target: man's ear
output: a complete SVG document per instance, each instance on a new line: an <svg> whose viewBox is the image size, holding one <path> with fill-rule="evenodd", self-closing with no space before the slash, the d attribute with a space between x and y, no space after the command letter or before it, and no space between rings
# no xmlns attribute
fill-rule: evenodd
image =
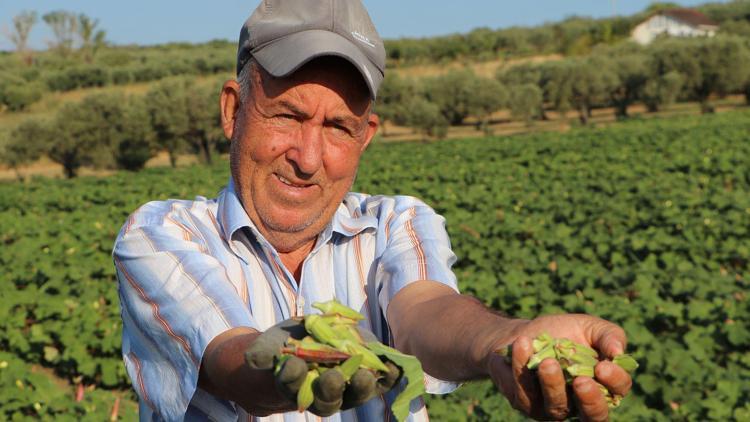
<svg viewBox="0 0 750 422"><path fill-rule="evenodd" d="M361 150L364 151L367 147L377 132L379 125L379 116L375 113L370 113L368 120L368 126L366 130L366 135L365 142L363 145Z"/></svg>
<svg viewBox="0 0 750 422"><path fill-rule="evenodd" d="M228 80L223 85L220 98L220 103L221 123L224 134L228 141L232 139L239 111L240 101L240 87L236 80Z"/></svg>

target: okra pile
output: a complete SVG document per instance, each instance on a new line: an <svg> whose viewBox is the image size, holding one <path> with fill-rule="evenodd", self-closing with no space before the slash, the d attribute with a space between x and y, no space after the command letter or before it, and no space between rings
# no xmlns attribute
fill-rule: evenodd
<svg viewBox="0 0 750 422"><path fill-rule="evenodd" d="M371 371L377 379L401 376L407 380L406 388L397 396L391 407L394 414L398 420L404 420L408 414L409 401L424 393L423 374L420 362L413 356L403 354L379 342L363 338L357 328L358 322L364 319L363 315L334 300L311 305L323 313L319 315L313 314L304 316L304 327L308 335L301 339L288 338L282 350L282 354L275 366L275 373L279 372L284 364L292 355L306 361L308 372L297 394L297 404L299 412L307 409L314 401L313 384L322 372L332 368L340 372L348 384L359 368Z"/></svg>
<svg viewBox="0 0 750 422"><path fill-rule="evenodd" d="M560 338L554 338L547 333L543 333L531 341L534 353L530 358L527 367L532 370L536 370L544 359L551 358L557 360L563 371L566 381L570 384L577 376L586 376L594 378L594 369L599 360L599 355L597 351L585 345L574 342L568 339ZM620 354L611 361L621 367L629 373L633 373L638 367L637 361L628 354ZM597 384L604 395L610 408L618 407L623 397L617 395L613 395L601 384L597 382ZM511 355L512 346L510 345L505 349L499 350L498 353L504 356L509 360Z"/></svg>

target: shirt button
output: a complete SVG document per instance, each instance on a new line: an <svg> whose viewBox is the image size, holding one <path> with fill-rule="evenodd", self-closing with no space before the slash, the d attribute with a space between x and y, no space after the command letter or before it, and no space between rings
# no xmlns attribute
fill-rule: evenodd
<svg viewBox="0 0 750 422"><path fill-rule="evenodd" d="M305 302L304 297L299 296L297 300L297 314L299 315L303 315L304 313L304 308Z"/></svg>

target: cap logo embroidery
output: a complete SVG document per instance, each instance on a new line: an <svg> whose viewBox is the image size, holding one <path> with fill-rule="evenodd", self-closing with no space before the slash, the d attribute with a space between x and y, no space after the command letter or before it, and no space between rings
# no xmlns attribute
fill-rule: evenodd
<svg viewBox="0 0 750 422"><path fill-rule="evenodd" d="M367 37L357 31L352 31L351 34L355 39L369 46L374 48L375 46Z"/></svg>

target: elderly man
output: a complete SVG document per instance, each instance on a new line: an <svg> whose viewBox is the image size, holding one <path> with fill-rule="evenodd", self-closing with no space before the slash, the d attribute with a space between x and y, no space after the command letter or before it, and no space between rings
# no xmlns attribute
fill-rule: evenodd
<svg viewBox="0 0 750 422"><path fill-rule="evenodd" d="M458 293L451 266L454 261L442 218L416 198L373 196L348 192L355 178L359 160L378 129L378 119L371 107L384 74L385 48L362 5L356 0L265 0L246 22L240 34L237 81L226 81L221 92L221 116L224 133L231 141L231 179L217 199L175 200L147 203L130 217L119 234L113 254L119 280L122 308L124 361L140 401L141 420L233 420L264 416L272 420L310 420L311 414L294 412L295 403L277 390L273 371L249 368L243 353L263 338L265 332L284 320L314 312L310 304L334 298L367 316L360 326L381 340L418 357L423 364L427 392L446 393L463 381L490 377L515 408L535 418L563 418L575 410L583 420L606 420L608 405L593 379L579 376L568 391L558 362L548 358L533 374L524 365L532 353L530 338L544 331L591 345L608 358L623 352L626 341L623 331L611 323L585 315L544 316L530 321L505 318L485 308L478 300ZM398 384L391 392L342 406L348 410L316 411L332 420L371 421L389 419L389 405L398 391ZM605 360L596 365L595 378L615 394L627 394L631 380L621 368ZM427 420L424 402L415 399L411 405L409 420ZM512 343L512 363L508 363L493 351Z"/></svg>

